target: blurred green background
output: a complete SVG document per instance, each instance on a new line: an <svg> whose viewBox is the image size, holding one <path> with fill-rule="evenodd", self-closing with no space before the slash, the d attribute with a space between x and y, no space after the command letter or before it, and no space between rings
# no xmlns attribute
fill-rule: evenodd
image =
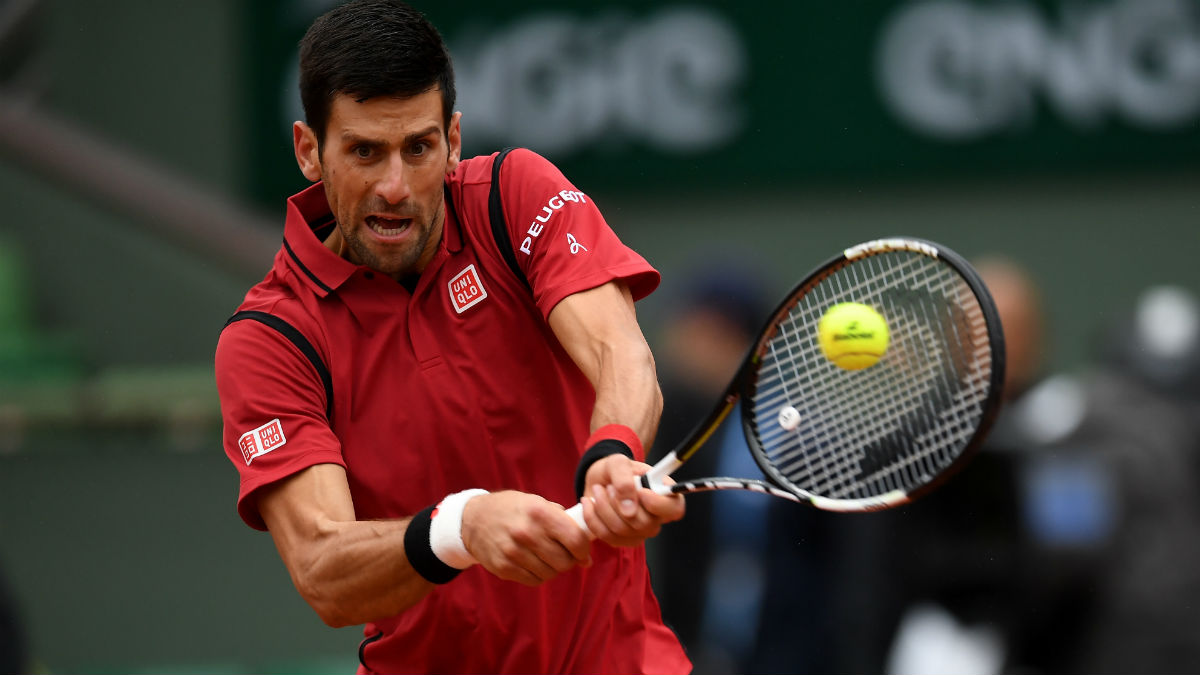
<svg viewBox="0 0 1200 675"><path fill-rule="evenodd" d="M1099 331L1151 284L1174 284L1200 291L1196 190L1200 173L1200 5L1184 0L867 2L462 3L423 6L450 42L458 70L464 137L471 155L520 144L544 153L600 204L617 233L664 272L663 289L644 303L641 316L653 344L659 316L699 257L715 250L752 260L780 292L836 251L869 238L903 233L939 241L968 257L1002 253L1023 263L1041 284L1051 315L1050 363L1059 371L1086 365ZM283 199L304 185L291 156L289 124L297 115L294 44L313 17L333 3L316 0L112 0L2 0L0 6L0 336L0 569L13 589L38 669L48 672L327 672L353 669L359 629L326 629L296 595L268 536L248 530L235 515L237 476L223 455L211 360L219 328L268 267L281 233Z"/></svg>

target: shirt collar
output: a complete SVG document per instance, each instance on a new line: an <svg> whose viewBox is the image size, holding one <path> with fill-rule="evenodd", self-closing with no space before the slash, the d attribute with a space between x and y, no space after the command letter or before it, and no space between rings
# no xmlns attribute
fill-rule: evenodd
<svg viewBox="0 0 1200 675"><path fill-rule="evenodd" d="M444 194L444 208L445 216L443 224L443 234L440 248L449 253L459 253L464 247L461 222L458 216L456 204L461 201L461 184L456 184L448 180L445 185ZM454 190L457 186L460 190Z"/></svg>
<svg viewBox="0 0 1200 675"><path fill-rule="evenodd" d="M288 199L283 248L287 262L319 297L325 297L353 275L358 266L339 256L324 245L315 232L334 223L334 217L327 202L322 181L318 182Z"/></svg>

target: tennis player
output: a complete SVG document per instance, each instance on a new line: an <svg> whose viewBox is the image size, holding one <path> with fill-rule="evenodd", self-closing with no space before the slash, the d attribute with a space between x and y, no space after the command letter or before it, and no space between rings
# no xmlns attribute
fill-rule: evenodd
<svg viewBox="0 0 1200 675"><path fill-rule="evenodd" d="M638 488L636 480L658 423L662 403L651 354L635 317L634 302L658 286L659 273L617 239L592 201L547 161L529 150L513 150L494 173L495 155L463 159L451 61L439 33L420 14L397 0L366 0L340 5L315 21L301 42L301 89L306 121L293 124L294 150L300 169L315 184L288 200L283 244L264 280L251 289L219 339L215 360L226 452L240 473L239 514L251 527L269 530L298 591L329 626L365 625L360 672L687 672L691 666L675 636L662 622L646 569L643 542L684 513L683 499ZM602 543L594 544L563 509L583 498L585 522ZM506 231L497 234L489 207L494 179Z"/></svg>

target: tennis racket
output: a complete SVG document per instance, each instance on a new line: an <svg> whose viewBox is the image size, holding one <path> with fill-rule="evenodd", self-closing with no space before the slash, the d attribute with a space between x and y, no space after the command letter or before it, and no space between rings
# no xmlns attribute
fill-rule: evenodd
<svg viewBox="0 0 1200 675"><path fill-rule="evenodd" d="M849 248L808 275L775 308L716 408L685 440L642 477L642 486L663 494L735 489L756 491L830 511L860 512L896 507L929 491L963 465L985 437L1000 406L1005 363L1003 334L998 314L983 281L964 259L938 244L910 237L874 240ZM818 340L818 323L829 308L844 301L864 304L878 311L891 334L883 357L861 370L845 370L825 357ZM739 403L747 446L766 479L715 477L664 485L663 479L696 454ZM582 503L567 510L583 528Z"/></svg>

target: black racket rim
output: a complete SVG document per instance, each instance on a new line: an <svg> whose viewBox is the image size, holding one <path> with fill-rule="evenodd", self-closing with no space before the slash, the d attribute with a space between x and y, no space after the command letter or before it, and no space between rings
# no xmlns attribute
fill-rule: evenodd
<svg viewBox="0 0 1200 675"><path fill-rule="evenodd" d="M1001 407L1006 363L1004 337L999 315L992 297L982 279L965 258L940 244L917 237L895 236L865 242L832 257L794 286L791 292L769 313L760 330L758 338L748 351L729 395L742 400L741 419L745 438L752 455L769 483L822 510L845 512L861 512L892 508L915 500L935 489L963 468L987 438ZM982 407L981 418L972 435L951 463L929 481L910 489L874 496L845 499L816 495L794 484L773 465L759 441L754 424L755 416L747 402L752 400L755 365L773 338L773 328L782 316L786 315L808 289L851 260L900 250L913 251L941 259L953 268L975 296L985 320L991 354L991 368L988 395Z"/></svg>

